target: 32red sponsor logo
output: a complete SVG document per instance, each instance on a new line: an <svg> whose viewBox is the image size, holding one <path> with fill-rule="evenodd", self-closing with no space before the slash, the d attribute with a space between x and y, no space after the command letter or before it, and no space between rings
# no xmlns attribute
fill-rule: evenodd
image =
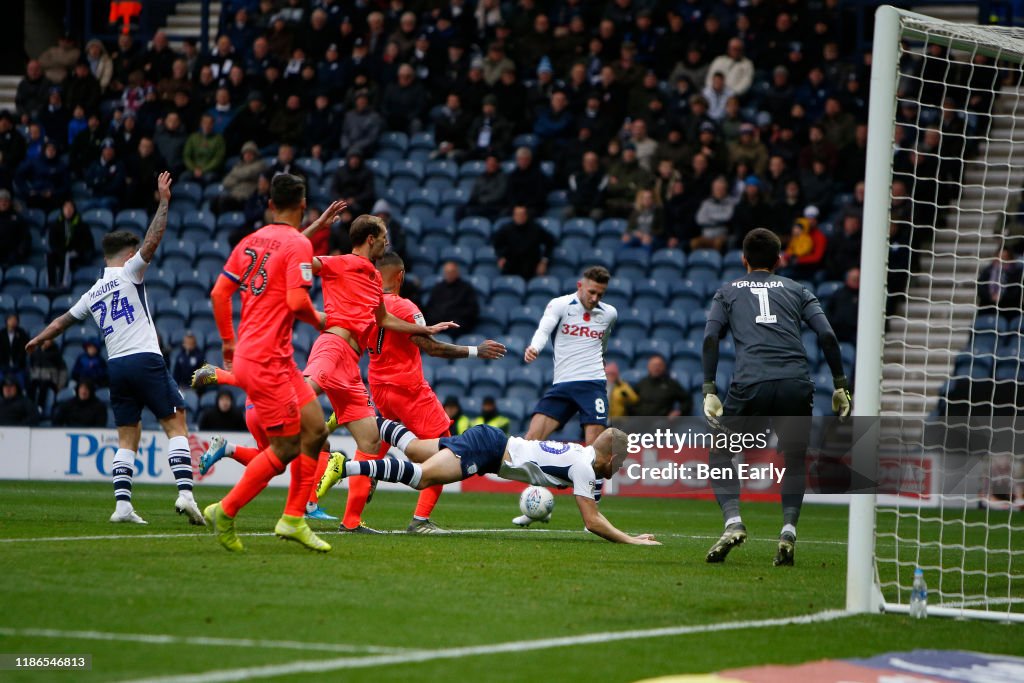
<svg viewBox="0 0 1024 683"><path fill-rule="evenodd" d="M589 327L578 325L563 324L562 326L561 333L571 336L584 337L595 339L601 339L604 335L604 331L599 331Z"/></svg>

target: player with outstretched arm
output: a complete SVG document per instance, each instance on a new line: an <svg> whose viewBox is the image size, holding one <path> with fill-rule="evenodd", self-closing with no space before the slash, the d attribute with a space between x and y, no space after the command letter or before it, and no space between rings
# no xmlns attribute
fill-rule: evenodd
<svg viewBox="0 0 1024 683"><path fill-rule="evenodd" d="M549 340L553 338L554 362L553 384L536 404L525 439L543 440L579 413L586 443L591 445L607 426L607 382L604 358L610 332L617 319L617 311L613 306L601 302L611 277L609 271L600 265L586 268L577 284L577 292L550 300L531 341L524 353L524 361L528 364L534 362ZM512 521L519 526L528 526L533 520L523 514ZM603 482L598 480L598 499Z"/></svg>
<svg viewBox="0 0 1024 683"><path fill-rule="evenodd" d="M849 417L851 400L848 381L843 369L839 343L816 297L798 282L774 274L782 246L776 233L759 227L749 232L743 240L743 261L749 274L722 286L714 296L706 326L703 347L704 413L712 428L727 431L750 423L744 418L759 417L758 429L769 416L785 461L782 494L783 525L774 561L775 566L793 565L797 528L805 488L805 458L814 391L801 338L801 323L805 323L817 334L818 342L833 375L834 390L832 406L841 419ZM732 548L745 542L747 532L739 512L740 481L736 478L713 478L711 483L724 518L725 531L705 556L708 563L723 562ZM737 363L724 405L716 393L719 341L731 329L735 342ZM708 462L712 468L733 469L732 454L726 449L711 449Z"/></svg>
<svg viewBox="0 0 1024 683"><path fill-rule="evenodd" d="M485 340L478 347L444 343L424 334L412 334L394 331L377 325L370 337L369 356L369 382L374 404L382 416L405 423L418 433L437 438L449 435L451 421L434 392L423 376L421 351L438 358L479 358L483 360L501 359L506 351L503 345L492 340ZM410 324L425 326L424 316L413 302L398 295L405 277L404 261L395 252L388 252L375 261L382 280L385 306L390 314ZM448 533L431 522L430 516L442 492L442 485L422 489L407 532L415 534L441 534ZM340 467L344 457L341 453L333 454L316 493L319 499L342 475ZM390 446L384 440L377 456L385 455ZM333 415L328 421L328 429L333 430L338 424Z"/></svg>
<svg viewBox="0 0 1024 683"><path fill-rule="evenodd" d="M103 274L69 311L52 322L26 346L30 354L46 340L55 338L72 325L92 316L102 332L107 351L112 407L118 434L118 447L111 467L116 506L110 522L146 524L132 506L132 478L141 435L141 411L144 406L152 412L169 438L168 460L179 491L175 506L177 513L187 515L192 524L203 525L204 521L193 496L193 480L184 399L167 368L149 310L144 281L144 275L166 230L172 180L170 173L162 172L157 181L159 205L140 247L139 238L127 231L115 231L104 236L102 243L105 265Z"/></svg>
<svg viewBox="0 0 1024 683"><path fill-rule="evenodd" d="M410 461L388 456L377 460L344 462L341 466L343 476L365 476L382 481L398 482L419 490L432 486L461 481L475 475L496 474L502 478L546 487L571 488L587 530L612 542L645 545L661 545L651 534L629 535L616 528L601 514L595 499L597 479L613 477L627 457L627 436L620 429L606 429L589 447L571 443L531 440L507 435L499 429L486 425L476 425L459 436L436 439L419 439L402 424L379 417L378 424L382 438L406 454Z"/></svg>
<svg viewBox="0 0 1024 683"><path fill-rule="evenodd" d="M271 182L270 207L275 221L242 239L232 252L210 295L215 319L222 339L224 361L262 419L269 445L248 463L240 480L221 501L205 508L204 516L215 528L220 544L230 551L239 552L244 549L235 529L235 516L290 464L291 478L283 514L273 530L279 538L294 541L314 551L327 552L332 547L315 535L303 518L308 495L315 479L318 455L327 435L322 408L293 359L292 330L296 319L322 330L326 324L326 316L315 309L308 293L313 281L311 242L297 230L306 212L305 183L300 177L278 173ZM242 312L236 344L232 318L232 295L238 290L242 298Z"/></svg>

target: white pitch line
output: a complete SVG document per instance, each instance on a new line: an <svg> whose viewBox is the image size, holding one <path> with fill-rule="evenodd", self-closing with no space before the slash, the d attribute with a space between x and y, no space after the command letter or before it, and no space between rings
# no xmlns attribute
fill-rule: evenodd
<svg viewBox="0 0 1024 683"><path fill-rule="evenodd" d="M147 539L207 538L207 535L201 533L156 533L152 534L140 534L76 536L25 538L0 538L0 543L23 543L93 541ZM524 529L503 528L499 529L450 529L449 533L462 535L481 534L566 534L581 535L586 532L567 529ZM656 537L677 538L692 540L717 540L720 536L671 533L657 533ZM801 545L847 545L846 541L801 539ZM269 532L247 532L237 534L243 537L265 537L274 535ZM747 542L756 542L777 543L777 537L753 538L748 536ZM405 531L391 531L386 533L392 535L403 536L407 535ZM324 534L333 534L330 530Z"/></svg>
<svg viewBox="0 0 1024 683"><path fill-rule="evenodd" d="M737 630L820 623L851 616L847 611L823 611L815 614L766 620L732 622L612 632L601 632L556 638L521 641L511 641L486 645L357 657L298 661L284 664L211 671L202 673L134 679L124 683L224 683L299 674L310 674L341 670L414 663L444 659L458 659L474 656L524 652L579 645Z"/></svg>
<svg viewBox="0 0 1024 683"><path fill-rule="evenodd" d="M59 638L123 642L134 642L161 645L175 645L179 644L203 646L218 646L263 649L279 649L305 651L319 651L337 653L401 653L413 651L407 648L295 641L288 641L253 639L241 639L195 636L178 636L167 634L139 634L95 631L72 631L48 629L0 627L0 635L15 637Z"/></svg>

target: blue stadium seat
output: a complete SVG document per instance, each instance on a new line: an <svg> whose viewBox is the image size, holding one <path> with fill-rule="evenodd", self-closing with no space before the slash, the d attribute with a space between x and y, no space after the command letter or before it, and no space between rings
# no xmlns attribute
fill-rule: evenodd
<svg viewBox="0 0 1024 683"><path fill-rule="evenodd" d="M364 159L364 163L373 173L378 178L388 179L390 176L390 162L386 160L377 158Z"/></svg>
<svg viewBox="0 0 1024 683"><path fill-rule="evenodd" d="M218 218L216 224L216 228L219 233L227 234L234 230L241 228L246 222L245 214L240 211L232 211L221 214Z"/></svg>
<svg viewBox="0 0 1024 683"><path fill-rule="evenodd" d="M197 244L193 242L184 240L162 241L157 253L160 261L163 262L165 259L175 257L187 260L190 264L195 260L198 251Z"/></svg>
<svg viewBox="0 0 1024 683"><path fill-rule="evenodd" d="M547 203L550 208L557 209L561 209L569 204L569 200L567 190L556 190L550 191L547 196Z"/></svg>
<svg viewBox="0 0 1024 683"><path fill-rule="evenodd" d="M475 261L478 265L481 263L487 263L496 264L497 256L493 246L485 245L477 248L475 252Z"/></svg>
<svg viewBox="0 0 1024 683"><path fill-rule="evenodd" d="M614 274L616 259L614 251L599 248L595 248L586 253L581 255L580 264L581 268L585 268L594 265L598 265L603 266Z"/></svg>
<svg viewBox="0 0 1024 683"><path fill-rule="evenodd" d="M441 252L442 262L453 261L458 264L463 272L469 271L474 263L474 253L472 249L453 244Z"/></svg>
<svg viewBox="0 0 1024 683"><path fill-rule="evenodd" d="M844 370L846 370L847 374L851 374L855 363L856 353L854 345L848 342L840 342L840 348Z"/></svg>
<svg viewBox="0 0 1024 683"><path fill-rule="evenodd" d="M608 343L605 355L606 362L616 362L621 367L631 367L633 363L635 355L635 347L632 341L626 339L618 338L613 334Z"/></svg>
<svg viewBox="0 0 1024 683"><path fill-rule="evenodd" d="M218 182L216 183L211 183L204 188L202 192L202 199L206 201L212 201L226 194L227 191L223 183ZM197 206L200 202L196 202Z"/></svg>
<svg viewBox="0 0 1024 683"><path fill-rule="evenodd" d="M453 187L442 191L441 200L443 207L457 207L465 205L469 201L470 193L462 188L457 187ZM454 209L451 215L454 219Z"/></svg>
<svg viewBox="0 0 1024 683"><path fill-rule="evenodd" d="M486 395L490 395L496 398L504 394L507 380L506 371L502 366L494 363L486 363L488 364L473 365L471 369L471 391L473 395L482 397Z"/></svg>
<svg viewBox="0 0 1024 683"><path fill-rule="evenodd" d="M35 313L45 318L49 315L50 309L50 301L46 296L37 294L31 294L20 298L16 301L16 305L19 315L23 315L27 313ZM24 324L21 326L28 328Z"/></svg>
<svg viewBox="0 0 1024 683"><path fill-rule="evenodd" d="M396 178L406 177L415 179L417 183L422 182L425 176L424 163L410 159L406 159L392 164L391 173L391 178L393 182Z"/></svg>
<svg viewBox="0 0 1024 683"><path fill-rule="evenodd" d="M639 281L635 283L633 300L634 306L655 309L665 306L667 302L669 286L667 281L651 279Z"/></svg>
<svg viewBox="0 0 1024 683"><path fill-rule="evenodd" d="M694 307L703 308L706 300L706 288L703 281L696 281L687 279L670 282L670 286L671 308L681 308L685 310Z"/></svg>
<svg viewBox="0 0 1024 683"><path fill-rule="evenodd" d="M82 213L82 218L90 228L99 227L105 232L109 232L113 229L114 221L112 212L108 209L102 208L94 208Z"/></svg>
<svg viewBox="0 0 1024 683"><path fill-rule="evenodd" d="M840 281L826 281L817 286L817 296L822 303L826 302L840 289L844 288L844 282Z"/></svg>
<svg viewBox="0 0 1024 683"><path fill-rule="evenodd" d="M595 222L589 218L573 218L566 220L562 227L562 237L568 237L573 236L585 238L587 241L592 243L597 234L597 228Z"/></svg>
<svg viewBox="0 0 1024 683"><path fill-rule="evenodd" d="M1001 332L1006 330L1008 324L999 315L985 313L983 314L978 314L974 322L973 328L976 332L985 331L996 331Z"/></svg>
<svg viewBox="0 0 1024 683"><path fill-rule="evenodd" d="M497 399L497 405L499 413L509 418L512 423L515 424L524 419L528 414L528 404L532 409L532 403L526 400L509 396L499 396Z"/></svg>
<svg viewBox="0 0 1024 683"><path fill-rule="evenodd" d="M707 311L702 308L691 310L688 317L689 321L689 329L697 329L704 330L707 322Z"/></svg>
<svg viewBox="0 0 1024 683"><path fill-rule="evenodd" d="M645 360L655 354L660 355L668 362L672 360L673 354L672 343L665 339L651 338L636 343L635 348L635 352L637 360Z"/></svg>
<svg viewBox="0 0 1024 683"><path fill-rule="evenodd" d="M509 312L508 319L507 332L509 336L524 338L528 341L533 335L536 330L544 311L543 307L515 306Z"/></svg>
<svg viewBox="0 0 1024 683"><path fill-rule="evenodd" d="M535 218L535 221L548 232L557 240L561 237L561 223L557 218L543 217L544 216Z"/></svg>
<svg viewBox="0 0 1024 683"><path fill-rule="evenodd" d="M555 165L554 161L548 160L542 160L539 165L540 169L544 175L551 179L554 175L555 171Z"/></svg>
<svg viewBox="0 0 1024 683"><path fill-rule="evenodd" d="M412 246L408 249L408 253L413 263L427 265L433 271L438 266L438 252L435 248L420 244Z"/></svg>
<svg viewBox="0 0 1024 683"><path fill-rule="evenodd" d="M26 264L18 264L10 267L4 271L4 278L2 292L18 301L27 296L38 286L39 272L35 266Z"/></svg>
<svg viewBox="0 0 1024 683"><path fill-rule="evenodd" d="M74 294L66 294L54 297L50 302L48 313L49 318L55 318L65 313L77 302L79 297ZM0 299L0 311L5 310L4 302Z"/></svg>
<svg viewBox="0 0 1024 683"><path fill-rule="evenodd" d="M212 282L210 285L206 284L205 280L201 281L197 271L192 271L195 275L189 278L180 280L174 292L174 297L180 299L192 302L194 306L209 305L210 290L212 289Z"/></svg>
<svg viewBox="0 0 1024 683"><path fill-rule="evenodd" d="M683 387L689 391L692 387L693 378L697 378L702 384L703 374L701 361L695 360L691 358L684 358L672 361L670 365L670 373Z"/></svg>
<svg viewBox="0 0 1024 683"><path fill-rule="evenodd" d="M650 263L651 256L649 250L642 248L627 248L619 249L617 256L617 263L619 268L626 264L634 264L640 267L645 276Z"/></svg>
<svg viewBox="0 0 1024 683"><path fill-rule="evenodd" d="M420 132L412 135L409 141L408 150L425 150L432 153L437 147L433 133L429 132Z"/></svg>
<svg viewBox="0 0 1024 683"><path fill-rule="evenodd" d="M742 260L743 256L741 250L731 250L726 253L721 262L721 266L723 269L728 268L738 268L745 271L745 267Z"/></svg>
<svg viewBox="0 0 1024 683"><path fill-rule="evenodd" d="M658 333L663 336L677 337L681 337L686 335L688 328L688 320L687 313L683 310L667 307L652 312L652 321L656 318Z"/></svg>
<svg viewBox="0 0 1024 683"><path fill-rule="evenodd" d="M551 259L553 263L562 263L570 265L574 268L579 264L581 257L585 259L587 254L591 249L591 243L587 238L577 235L567 237L563 236L558 243L558 253L562 254L562 259L556 258ZM568 256L568 260L564 259Z"/></svg>
<svg viewBox="0 0 1024 683"><path fill-rule="evenodd" d="M421 180L408 175L394 176L388 181L388 187L385 191L385 196L389 190L393 190L397 192L401 192L401 196L403 197L401 206L405 207L406 197L420 186Z"/></svg>
<svg viewBox="0 0 1024 683"><path fill-rule="evenodd" d="M834 416L831 405L832 399L832 390L829 386L823 387L815 387L813 402L813 410L812 414L815 416Z"/></svg>
<svg viewBox="0 0 1024 683"><path fill-rule="evenodd" d="M614 294L621 295L632 301L634 291L634 286L632 281L615 276L613 276L609 282L604 301L608 301L608 296Z"/></svg>
<svg viewBox="0 0 1024 683"><path fill-rule="evenodd" d="M542 276L531 279L526 286L526 292L527 296L536 295L544 299L542 306L546 306L547 302L554 298L563 294L559 280L551 276Z"/></svg>
<svg viewBox="0 0 1024 683"><path fill-rule="evenodd" d="M411 216L397 216L395 220L399 222L409 239L417 238L423 234L423 226L421 222L418 218Z"/></svg>
<svg viewBox="0 0 1024 683"><path fill-rule="evenodd" d="M503 308L497 308L487 305L481 305L477 324L474 328L475 332L485 337L500 340L504 337L508 321L508 311ZM484 297L480 296L480 301L485 301Z"/></svg>
<svg viewBox="0 0 1024 683"><path fill-rule="evenodd" d="M706 280L717 281L721 270L722 258L720 254L716 251L708 249L699 249L692 252L688 257L687 278L694 280Z"/></svg>
<svg viewBox="0 0 1024 683"><path fill-rule="evenodd" d="M535 150L539 143L539 139L535 134L525 133L514 137L513 142L513 147L528 147Z"/></svg>
<svg viewBox="0 0 1024 683"><path fill-rule="evenodd" d="M167 318L172 317L180 320L181 325L186 325L191 316L191 306L189 301L185 299L176 298L172 298L155 302L151 302L156 317L163 318Z"/></svg>
<svg viewBox="0 0 1024 683"><path fill-rule="evenodd" d="M719 282L726 283L741 279L746 277L747 273L746 269L736 268L724 268L719 277Z"/></svg>
<svg viewBox="0 0 1024 683"><path fill-rule="evenodd" d="M611 335L636 342L649 338L652 318L652 311L634 308L619 312L618 320Z"/></svg>
<svg viewBox="0 0 1024 683"><path fill-rule="evenodd" d="M485 161L481 160L473 160L469 161L463 162L459 168L459 178L463 180L467 179L471 180L484 173L486 169Z"/></svg>
<svg viewBox="0 0 1024 683"><path fill-rule="evenodd" d="M699 362L702 360L702 342L686 339L674 341L672 348L672 353L673 359L677 360L684 359Z"/></svg>
<svg viewBox="0 0 1024 683"><path fill-rule="evenodd" d="M622 236L625 232L628 225L626 219L616 218L606 218L597 225L597 237L607 236L616 238L621 241Z"/></svg>
<svg viewBox="0 0 1024 683"><path fill-rule="evenodd" d="M296 160L296 166L302 170L310 181L318 182L324 173L324 165L322 161L318 159L310 157L302 157Z"/></svg>
<svg viewBox="0 0 1024 683"><path fill-rule="evenodd" d="M440 197L450 191L456 189L455 183L449 179L440 177L429 177L423 182L423 187L428 188L437 192L439 196L439 203L440 201Z"/></svg>
<svg viewBox="0 0 1024 683"><path fill-rule="evenodd" d="M42 230L46 223L47 219L46 213L42 209L36 208L25 208L20 213L22 219L29 225L30 229L37 232Z"/></svg>
<svg viewBox="0 0 1024 683"><path fill-rule="evenodd" d="M397 131L389 131L382 134L377 140L378 146L382 149L393 149L403 152L407 150L409 146L409 138L405 133Z"/></svg>
<svg viewBox="0 0 1024 683"><path fill-rule="evenodd" d="M440 206L440 192L436 189L428 187L418 187L407 193L406 198L407 214L412 207L421 206L429 207L435 213Z"/></svg>
<svg viewBox="0 0 1024 683"><path fill-rule="evenodd" d="M439 177L452 181L453 183L459 178L459 171L458 164L452 161L446 160L435 160L427 163L425 169L426 178Z"/></svg>
<svg viewBox="0 0 1024 683"><path fill-rule="evenodd" d="M487 300L490 295L490 279L479 275L467 275L463 274L462 277L473 286L477 293L479 300Z"/></svg>
<svg viewBox="0 0 1024 683"><path fill-rule="evenodd" d="M571 247L573 246L566 243L570 240L564 238L553 251L551 259L552 264L560 264L569 267L572 271L571 275L575 277L579 261L579 250Z"/></svg>
<svg viewBox="0 0 1024 683"><path fill-rule="evenodd" d="M816 367L820 356L820 351L816 335L812 332L808 330L803 333L801 338L805 351L805 355L811 367Z"/></svg>
<svg viewBox="0 0 1024 683"><path fill-rule="evenodd" d="M183 213L182 220L182 230L199 229L205 230L207 235L211 235L215 232L216 226L216 218L212 212L199 210L194 210Z"/></svg>
<svg viewBox="0 0 1024 683"><path fill-rule="evenodd" d="M522 277L516 276L509 276L503 275L495 279L492 286L492 305L501 305L499 302L495 301L495 297L502 296L502 302L508 302L509 307L517 305L522 301L526 291L526 284Z"/></svg>
<svg viewBox="0 0 1024 683"><path fill-rule="evenodd" d="M470 372L468 364L451 364L444 366L437 367L434 374L434 391L439 395L453 394L459 396L467 394L470 386Z"/></svg>
<svg viewBox="0 0 1024 683"><path fill-rule="evenodd" d="M123 230L121 229L133 230L140 233L144 233L148 226L148 217L144 211L136 209L126 209L118 212L114 220L114 229Z"/></svg>
<svg viewBox="0 0 1024 683"><path fill-rule="evenodd" d="M202 203L204 196L203 186L193 181L182 181L173 186L173 198L180 200L186 200L197 206Z"/></svg>
<svg viewBox="0 0 1024 683"><path fill-rule="evenodd" d="M470 234L477 235L489 241L492 232L492 227L490 221L484 217L469 216L458 222L457 229L457 234Z"/></svg>

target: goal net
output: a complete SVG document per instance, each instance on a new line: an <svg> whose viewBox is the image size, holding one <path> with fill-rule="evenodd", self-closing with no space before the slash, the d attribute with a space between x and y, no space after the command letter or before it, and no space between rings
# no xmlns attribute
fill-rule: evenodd
<svg viewBox="0 0 1024 683"><path fill-rule="evenodd" d="M929 614L1024 620L1024 419L1024 347L1021 342L1022 251L1016 217L1024 174L1024 107L1020 93L1024 44L1024 29L962 25L882 6L876 15L872 73L854 415L876 419L872 467L878 493L854 497L851 504L847 605L850 610L907 612L915 568L922 568L929 590Z"/></svg>

